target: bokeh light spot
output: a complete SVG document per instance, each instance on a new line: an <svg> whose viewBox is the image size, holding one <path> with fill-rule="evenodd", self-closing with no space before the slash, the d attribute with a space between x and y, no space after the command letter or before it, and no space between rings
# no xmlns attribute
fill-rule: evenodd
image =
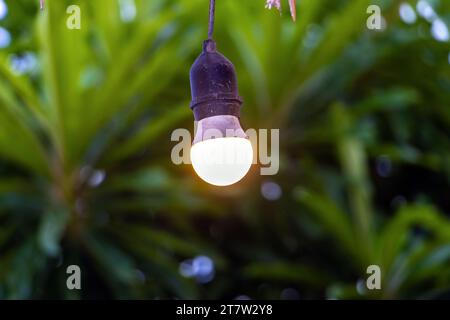
<svg viewBox="0 0 450 320"><path fill-rule="evenodd" d="M106 177L106 174L104 170L94 170L94 171L89 179L89 185L92 187L97 187L102 184Z"/></svg>
<svg viewBox="0 0 450 320"><path fill-rule="evenodd" d="M4 19L7 16L8 12L8 8L6 4L3 0L0 0L0 20Z"/></svg>
<svg viewBox="0 0 450 320"><path fill-rule="evenodd" d="M419 15L426 19L426 20L430 22L434 21L437 17L437 16L432 6L425 0L422 0L418 1L416 8Z"/></svg>
<svg viewBox="0 0 450 320"><path fill-rule="evenodd" d="M5 29L1 27L0 28L0 48L5 48L9 46L11 42L11 36L9 32Z"/></svg>
<svg viewBox="0 0 450 320"><path fill-rule="evenodd" d="M399 14L403 22L407 23L408 24L412 24L416 22L417 18L416 14L412 6L408 3L402 3L399 8Z"/></svg>
<svg viewBox="0 0 450 320"><path fill-rule="evenodd" d="M213 263L212 259L206 256L198 256L193 259L189 259L182 262L179 267L179 271L182 276L189 278L195 278L198 282L203 284L210 282L214 278L215 272L214 261Z"/></svg>
<svg viewBox="0 0 450 320"><path fill-rule="evenodd" d="M31 74L36 72L38 68L38 61L35 54L30 52L28 52L21 55L18 55L14 54L10 56L10 60L9 61L11 70L16 74L19 75L27 74Z"/></svg>
<svg viewBox="0 0 450 320"><path fill-rule="evenodd" d="M130 22L134 20L136 16L137 12L136 7L134 0L121 0L119 1L120 7L120 16L122 21L125 22Z"/></svg>
<svg viewBox="0 0 450 320"><path fill-rule="evenodd" d="M446 42L450 39L450 36L448 28L446 24L440 19L435 19L432 24L431 31L433 38L437 40L437 41Z"/></svg>
<svg viewBox="0 0 450 320"><path fill-rule="evenodd" d="M270 182L264 182L261 187L261 193L264 198L270 201L275 201L280 199L282 195L282 191L281 187L277 183L269 181Z"/></svg>

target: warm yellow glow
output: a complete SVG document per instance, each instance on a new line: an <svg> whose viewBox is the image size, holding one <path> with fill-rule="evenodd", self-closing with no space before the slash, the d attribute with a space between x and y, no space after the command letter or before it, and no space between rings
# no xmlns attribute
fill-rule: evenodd
<svg viewBox="0 0 450 320"><path fill-rule="evenodd" d="M253 159L253 151L251 143L247 138L227 137L225 138L217 138L199 142L193 145L191 149L191 159L193 167L199 177L210 184L218 186L227 186L235 183L241 180L248 172L251 166Z"/></svg>

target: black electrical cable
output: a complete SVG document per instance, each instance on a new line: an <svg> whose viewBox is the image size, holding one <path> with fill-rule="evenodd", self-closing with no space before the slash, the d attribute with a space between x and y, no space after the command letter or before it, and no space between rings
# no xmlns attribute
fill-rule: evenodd
<svg viewBox="0 0 450 320"><path fill-rule="evenodd" d="M214 31L215 15L215 0L210 0L209 19L208 38L210 40L212 40Z"/></svg>

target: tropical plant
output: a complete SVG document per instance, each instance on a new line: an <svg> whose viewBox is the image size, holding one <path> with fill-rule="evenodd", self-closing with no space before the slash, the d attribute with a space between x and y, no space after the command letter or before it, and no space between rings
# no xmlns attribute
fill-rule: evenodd
<svg viewBox="0 0 450 320"><path fill-rule="evenodd" d="M398 18L399 0L379 1L387 24L385 31L370 31L365 27L370 0L298 0L298 22L265 9L262 1L217 1L217 41L220 50L235 63L239 78L240 93L244 98L243 125L255 128L281 128L281 170L276 177L260 177L256 165L244 182L222 189L203 185L188 166L175 166L170 159L172 129L193 126L189 106L189 68L199 52L206 31L207 0L68 1L48 0L42 13L25 0L8 1L9 15L1 24L12 33L12 44L0 53L0 298L234 298L242 294L257 298L305 298L444 298L450 291L450 230L448 194L450 178L449 113L450 72L448 43L435 41L427 32L431 23L423 18L408 26ZM214 262L214 278L200 279L179 271L194 257L207 256ZM366 267L376 264L382 269L382 291L365 291ZM66 266L78 264L83 272L83 290L71 291L66 288ZM75 2L82 8L82 30L66 29L66 8ZM434 9L448 23L450 3L435 0ZM21 70L20 60L30 56L36 59L35 69Z"/></svg>
<svg viewBox="0 0 450 320"><path fill-rule="evenodd" d="M65 289L65 268L55 268L61 264L79 264L93 281L85 285L103 287L105 296L138 297L142 291L152 296L166 296L167 292L182 297L196 297L195 283L184 278L178 272L177 254L193 256L196 252L209 252L207 244L196 243L194 234L186 244L181 235L190 229L182 223L192 211L208 209L208 203L192 193L193 183L178 183L167 170L168 144L157 143L176 123L190 115L187 105L186 70L201 38L198 28L189 24L199 7L199 2L168 3L164 1L138 1L136 18L130 24L121 20L119 4L107 0L80 3L82 14L82 29L74 31L65 27L69 1L47 1L45 11L38 13L32 37L24 46L36 53L41 69L32 76L14 74L9 65L9 56L3 52L1 68L1 152L3 160L2 189L0 286L3 297L16 298L77 295ZM170 224L178 225L178 235L156 226L151 227L156 216ZM142 268L152 271L152 277L142 285ZM24 4L9 3L11 15Z"/></svg>
<svg viewBox="0 0 450 320"><path fill-rule="evenodd" d="M239 33L230 33L245 70L251 70L244 84L253 111L252 118L268 127L283 128L282 148L285 152L284 166L279 181L288 191L295 186L293 196L301 206L293 213L294 203L284 204L278 209L284 215L292 215L275 234L285 234L286 223L301 226L293 234L309 234L304 247L314 238L331 241L317 255L330 257L322 267L317 267L318 257L305 248L297 248L297 254L285 261L276 255L256 263L254 258L246 268L250 277L265 280L292 282L323 289L322 294L335 298L380 297L384 298L415 297L431 298L447 293L449 288L449 245L449 219L438 211L432 199L448 211L445 192L429 185L421 185L424 175L433 175L433 181L448 190L449 114L447 109L449 84L448 45L431 40L415 37L416 28L429 28L429 22L421 20L412 28L398 22L398 1L385 2L383 13L388 19L389 32L375 33L361 30L368 15L365 10L372 1L353 1L334 6L328 1L305 1L300 4L301 19L298 26L292 27L285 22L269 19L258 29L252 25L250 11L236 10L232 12L243 22ZM369 292L365 288L366 268L373 264L381 266L384 276L381 291ZM416 175L413 190L403 184L406 172ZM391 179L393 165L402 173ZM411 54L407 62L401 63L405 50ZM426 52L436 58L433 63L423 57ZM290 245L301 247L301 242L293 237ZM424 70L433 77L425 79L418 75ZM441 2L440 9L448 13L449 7ZM340 248L339 255L330 252L336 245ZM389 187L389 183L403 186L398 189ZM376 176L387 177L386 182L379 181ZM377 197L377 205L373 206L373 196ZM268 232L275 231L272 223ZM344 260L348 265L341 269ZM257 21L265 21L259 15ZM435 125L442 120L442 126Z"/></svg>

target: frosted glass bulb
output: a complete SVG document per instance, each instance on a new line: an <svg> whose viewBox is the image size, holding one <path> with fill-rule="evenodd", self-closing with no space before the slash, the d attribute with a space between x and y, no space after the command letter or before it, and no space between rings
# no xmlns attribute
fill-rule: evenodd
<svg viewBox="0 0 450 320"><path fill-rule="evenodd" d="M253 151L251 143L248 139L236 137L226 137L224 138L216 138L200 142L192 146L191 151L191 159L193 167L198 176L205 181L210 184L218 186L226 186L231 185L241 180L248 172L252 164L253 158Z"/></svg>

